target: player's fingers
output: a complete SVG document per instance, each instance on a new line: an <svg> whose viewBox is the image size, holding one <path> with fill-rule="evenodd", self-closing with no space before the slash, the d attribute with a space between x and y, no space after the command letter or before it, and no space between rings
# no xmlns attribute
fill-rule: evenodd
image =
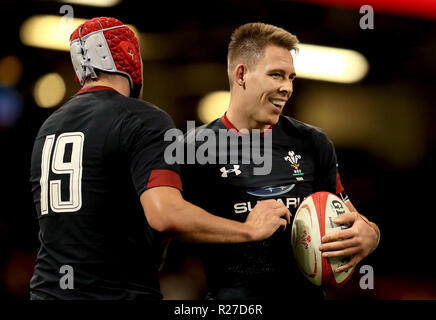
<svg viewBox="0 0 436 320"><path fill-rule="evenodd" d="M358 213L356 212L348 212L341 215L332 221L336 224L352 224L358 217Z"/></svg>
<svg viewBox="0 0 436 320"><path fill-rule="evenodd" d="M336 273L341 272L352 268L357 265L357 263L361 260L356 256L354 256L348 263L342 266L337 268L335 271Z"/></svg>
<svg viewBox="0 0 436 320"><path fill-rule="evenodd" d="M280 219L279 224L280 222L280 226L282 229L282 231L285 231L288 223L287 222L287 221L281 218Z"/></svg>
<svg viewBox="0 0 436 320"><path fill-rule="evenodd" d="M286 206L281 202L279 202L275 200L270 200L273 201L271 204L273 208L286 208Z"/></svg>
<svg viewBox="0 0 436 320"><path fill-rule="evenodd" d="M338 241L327 243L320 245L319 250L323 252L328 251L333 251L342 250L350 247L354 247L358 245L359 244L357 240L353 238L349 239L347 239L342 241Z"/></svg>
<svg viewBox="0 0 436 320"><path fill-rule="evenodd" d="M350 248L342 249L342 250L323 252L322 255L323 258L327 258L340 257L353 255L358 253L361 250L357 247L352 247Z"/></svg>
<svg viewBox="0 0 436 320"><path fill-rule="evenodd" d="M354 237L354 230L350 228L351 229L340 230L333 232L330 233L326 235L322 238L322 243L332 242L335 241L342 240Z"/></svg>
<svg viewBox="0 0 436 320"><path fill-rule="evenodd" d="M291 212L287 209L286 215L288 224L292 223L291 222L291 216L292 216Z"/></svg>
<svg viewBox="0 0 436 320"><path fill-rule="evenodd" d="M266 208L266 210L272 207L272 205L273 205L271 201L267 200L261 200L263 201L259 201L255 206L255 208L261 208L265 210Z"/></svg>
<svg viewBox="0 0 436 320"><path fill-rule="evenodd" d="M275 210L275 214L279 216L279 217L284 219L289 225L290 221L290 215L291 217L289 210L285 207L281 207L279 208L273 210Z"/></svg>
<svg viewBox="0 0 436 320"><path fill-rule="evenodd" d="M284 207L284 212L282 216L282 218L283 218L288 222L286 223L290 224L291 215L292 215L288 209L289 208Z"/></svg>
<svg viewBox="0 0 436 320"><path fill-rule="evenodd" d="M269 207L273 208L277 208L281 206L282 205L284 204L280 203L273 199L269 199L267 200L263 200L262 202Z"/></svg>

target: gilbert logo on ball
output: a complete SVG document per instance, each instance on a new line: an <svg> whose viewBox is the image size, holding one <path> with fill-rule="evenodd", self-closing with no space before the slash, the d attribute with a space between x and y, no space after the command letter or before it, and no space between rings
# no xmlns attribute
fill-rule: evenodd
<svg viewBox="0 0 436 320"><path fill-rule="evenodd" d="M338 287L346 283L350 277L354 269L337 273L333 271L350 261L350 257L328 258L322 258L321 253L318 248L321 244L321 239L325 235L348 227L334 224L333 220L340 215L349 211L341 199L335 195L327 192L317 192L307 197L300 205L295 215L292 230L292 246L294 255L299 268L307 279L317 286L331 286Z"/></svg>

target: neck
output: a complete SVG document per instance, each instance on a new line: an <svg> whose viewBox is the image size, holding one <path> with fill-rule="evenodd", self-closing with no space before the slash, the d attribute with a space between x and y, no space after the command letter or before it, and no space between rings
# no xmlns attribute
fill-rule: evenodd
<svg viewBox="0 0 436 320"><path fill-rule="evenodd" d="M252 120L250 116L243 107L231 102L227 111L226 116L231 123L232 123L235 128L239 130L244 129L248 130L250 133L254 129L259 129L262 133L266 129L270 129L271 125L255 121L253 118Z"/></svg>
<svg viewBox="0 0 436 320"><path fill-rule="evenodd" d="M90 86L103 86L110 87L114 89L121 94L127 97L131 96L130 95L130 87L128 79L122 76L114 74L115 75L108 75L104 77L100 77L96 79L93 79L86 81L83 87Z"/></svg>

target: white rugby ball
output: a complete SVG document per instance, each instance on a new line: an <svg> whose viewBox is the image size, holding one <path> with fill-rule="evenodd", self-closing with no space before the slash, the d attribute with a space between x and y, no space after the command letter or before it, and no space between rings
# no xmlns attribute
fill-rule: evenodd
<svg viewBox="0 0 436 320"><path fill-rule="evenodd" d="M321 240L325 235L335 231L347 228L347 227L334 224L333 220L340 215L350 211L342 200L334 194L327 192L317 192L307 197L300 205L295 215L292 227L292 232L291 239L294 256L299 268L307 279L316 285L326 287L332 286L337 287L341 286L347 282L355 268L337 273L334 270L350 261L350 257L326 258L322 258L319 248L321 244Z"/></svg>

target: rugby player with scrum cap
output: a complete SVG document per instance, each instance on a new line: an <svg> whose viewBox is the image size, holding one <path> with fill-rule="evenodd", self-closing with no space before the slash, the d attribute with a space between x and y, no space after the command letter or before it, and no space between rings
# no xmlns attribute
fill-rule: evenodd
<svg viewBox="0 0 436 320"><path fill-rule="evenodd" d="M284 229L291 219L287 207L272 200L259 203L245 220L240 222L219 217L185 201L181 195L182 186L177 165L170 165L165 162L164 155L165 146L164 133L174 127L172 120L165 112L150 103L140 100L142 85L142 63L138 41L131 29L115 18L101 17L86 21L73 32L70 40L71 56L77 79L82 88L44 122L36 137L31 158L31 185L40 228L39 235L40 246L30 287L31 299L162 299L158 279L158 268L161 258L162 232L186 241L224 243L253 241L267 238L279 228Z"/></svg>

